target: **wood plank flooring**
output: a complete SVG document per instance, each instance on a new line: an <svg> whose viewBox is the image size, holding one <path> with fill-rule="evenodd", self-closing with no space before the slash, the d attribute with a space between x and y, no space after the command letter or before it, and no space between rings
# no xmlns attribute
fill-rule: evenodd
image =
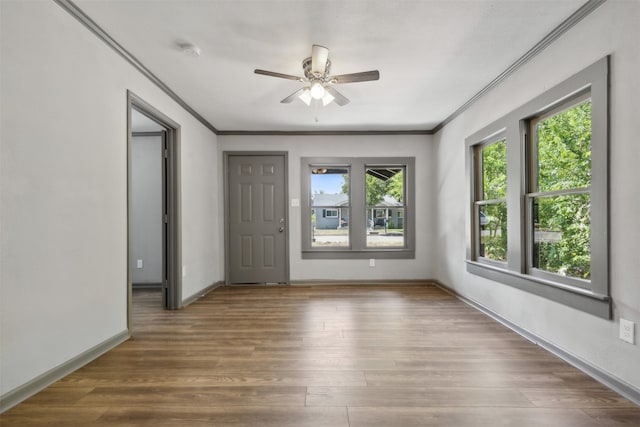
<svg viewBox="0 0 640 427"><path fill-rule="evenodd" d="M332 426L593 426L640 425L640 408L512 331L433 286L334 285L301 287L275 286L221 287L181 311L162 311L157 291L141 290L134 293L134 338L0 416L0 425L5 426Z"/></svg>

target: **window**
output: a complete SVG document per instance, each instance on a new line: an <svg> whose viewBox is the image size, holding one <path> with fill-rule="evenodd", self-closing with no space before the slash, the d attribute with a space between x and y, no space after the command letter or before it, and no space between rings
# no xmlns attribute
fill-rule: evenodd
<svg viewBox="0 0 640 427"><path fill-rule="evenodd" d="M467 168L470 179L470 217L471 235L467 247L467 271L545 297L601 317L611 318L608 276L608 56L592 65L467 138Z"/></svg>
<svg viewBox="0 0 640 427"><path fill-rule="evenodd" d="M475 222L474 227L475 239L475 247L477 258L489 261L505 262L507 258L507 214L506 197L507 193L506 182L506 140L501 135L499 139L492 139L487 142L479 144L474 147L476 179L474 211Z"/></svg>
<svg viewBox="0 0 640 427"><path fill-rule="evenodd" d="M591 274L590 199L591 171L591 141L592 103L587 93L569 103L563 104L556 110L530 120L530 134L528 152L528 191L526 195L528 218L526 236L527 234L528 273L555 280L560 280L582 287L588 287ZM561 277L551 277L550 272Z"/></svg>
<svg viewBox="0 0 640 427"><path fill-rule="evenodd" d="M311 203L311 246L316 248L341 247L350 247L350 242L348 225L350 204L349 191L349 168L344 166L328 165L310 167Z"/></svg>
<svg viewBox="0 0 640 427"><path fill-rule="evenodd" d="M366 242L367 248L393 247L400 248L405 248L403 213L405 209L404 202L404 168L372 166L367 166L365 174L366 196L366 210L365 214L367 223Z"/></svg>
<svg viewBox="0 0 640 427"><path fill-rule="evenodd" d="M302 223L302 257L306 259L321 258L349 259L376 258L414 258L414 220L413 203L414 171L415 158L303 158L301 162L302 180L301 186L303 218L310 218ZM352 216L351 212L359 213Z"/></svg>
<svg viewBox="0 0 640 427"><path fill-rule="evenodd" d="M339 217L338 213L340 211L337 209L328 209L324 210L325 215L323 215L327 218L337 218ZM340 226L339 224L337 228L341 227Z"/></svg>

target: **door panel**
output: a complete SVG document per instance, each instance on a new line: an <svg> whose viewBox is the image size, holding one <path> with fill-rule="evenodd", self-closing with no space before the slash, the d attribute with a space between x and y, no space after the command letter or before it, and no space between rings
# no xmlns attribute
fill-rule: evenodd
<svg viewBox="0 0 640 427"><path fill-rule="evenodd" d="M229 279L231 283L285 283L288 279L286 257L286 234L285 163L284 155L228 155L228 175L229 213L228 217L229 237Z"/></svg>

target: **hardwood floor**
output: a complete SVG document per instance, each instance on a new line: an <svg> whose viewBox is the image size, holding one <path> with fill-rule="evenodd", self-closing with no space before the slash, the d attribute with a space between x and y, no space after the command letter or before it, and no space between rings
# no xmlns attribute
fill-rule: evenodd
<svg viewBox="0 0 640 427"><path fill-rule="evenodd" d="M300 287L221 287L181 311L162 311L159 292L135 291L134 338L0 416L1 426L57 425L62 426L280 426L589 426L640 425L640 408L551 354L433 286L344 286Z"/></svg>

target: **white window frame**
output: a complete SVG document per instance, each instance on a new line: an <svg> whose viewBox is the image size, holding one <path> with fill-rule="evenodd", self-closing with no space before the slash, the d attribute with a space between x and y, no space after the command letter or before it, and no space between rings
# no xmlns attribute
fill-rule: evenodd
<svg viewBox="0 0 640 427"><path fill-rule="evenodd" d="M325 208L325 218L338 218L338 209L334 208ZM336 214L330 214L330 212L334 213Z"/></svg>
<svg viewBox="0 0 640 427"><path fill-rule="evenodd" d="M605 57L545 92L522 106L470 136L466 140L467 149L466 164L467 177L469 184L469 199L468 220L472 232L467 240L466 271L552 300L600 317L610 319L612 315L609 285L608 186L608 157L609 57ZM551 273L539 274L528 267L529 245L532 237L527 235L531 219L527 215L528 200L532 194L528 192L527 148L531 137L531 121L547 114L586 93L592 100L591 183L590 189L591 207L591 280L576 282L572 279ZM478 143L491 138L503 131L507 142L507 261L503 266L477 260L474 231L478 220L474 214L475 192L477 185L474 164L474 152Z"/></svg>

